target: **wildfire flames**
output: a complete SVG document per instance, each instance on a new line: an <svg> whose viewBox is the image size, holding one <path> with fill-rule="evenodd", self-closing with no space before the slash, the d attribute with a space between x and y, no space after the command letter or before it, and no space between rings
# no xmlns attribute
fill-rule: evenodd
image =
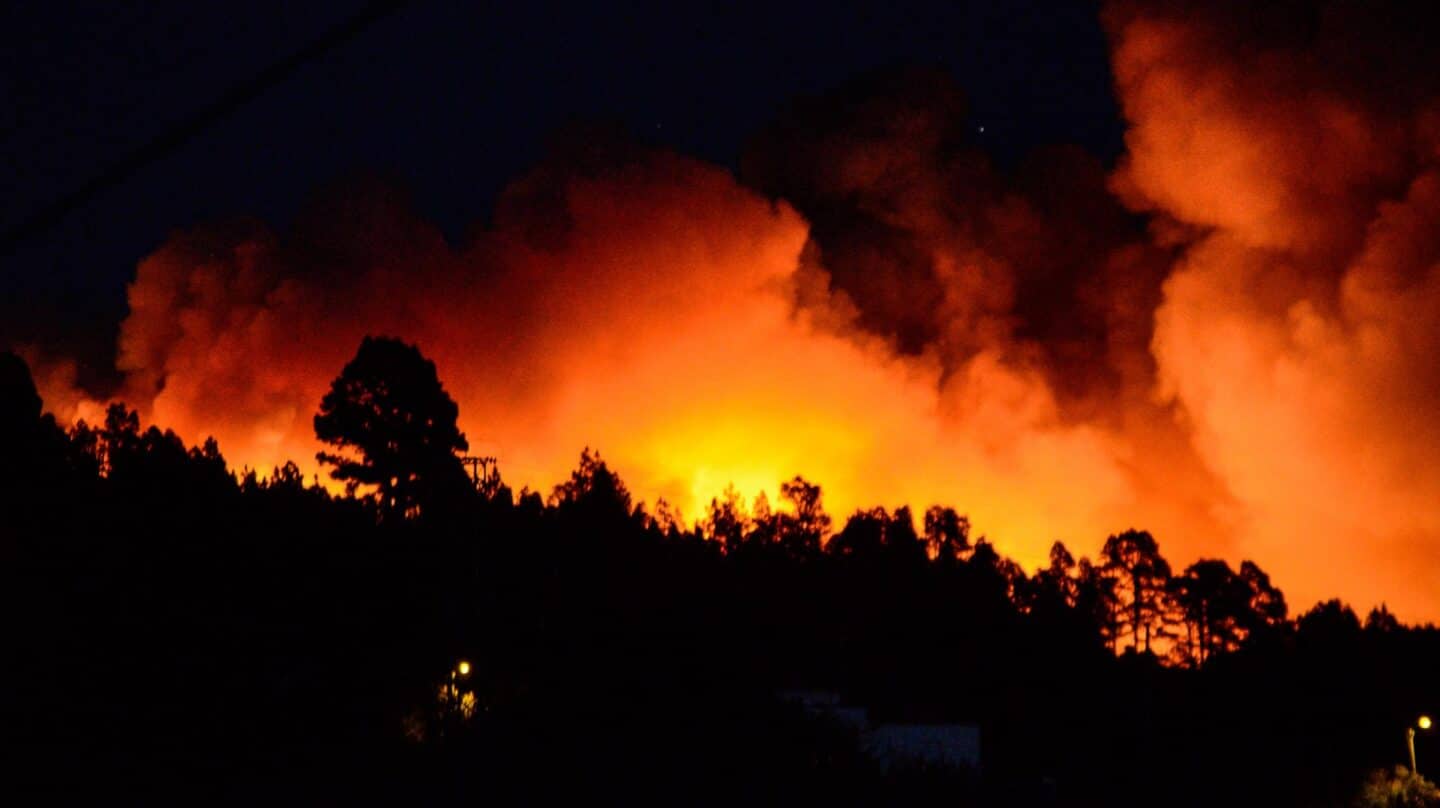
<svg viewBox="0 0 1440 808"><path fill-rule="evenodd" d="M120 400L193 443L213 434L232 465L266 470L291 458L315 472L312 419L323 392L367 333L401 336L435 360L475 452L496 455L511 485L547 489L572 469L582 446L597 447L642 499L664 498L692 519L730 482L750 496L798 473L823 485L827 509L840 516L865 505L955 503L1004 552L1033 567L1057 538L1085 552L1130 525L1150 529L1178 566L1201 556L1256 559L1300 606L1336 594L1363 606L1384 601L1405 619L1440 618L1440 371L1440 106L1425 47L1349 13L1317 12L1302 25L1227 13L1228 4L1113 4L1106 12L1118 96L1128 123L1127 151L1114 171L1062 148L1003 173L962 143L964 106L945 78L922 72L896 73L800 102L749 146L740 176L678 155L598 149L559 153L501 195L492 221L457 248L383 185L333 190L283 235L251 221L180 232L139 264L119 342ZM104 402L72 386L66 364L31 354L47 405L63 418L95 418Z"/></svg>

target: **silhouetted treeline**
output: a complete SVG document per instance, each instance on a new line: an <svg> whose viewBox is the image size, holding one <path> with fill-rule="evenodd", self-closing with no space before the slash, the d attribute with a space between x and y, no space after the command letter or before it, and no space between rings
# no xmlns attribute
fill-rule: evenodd
<svg viewBox="0 0 1440 808"><path fill-rule="evenodd" d="M1405 762L1404 731L1419 713L1434 710L1440 635L1373 610L1364 621L1336 600L1289 619L1284 597L1256 564L1203 560L1174 572L1151 535L1130 529L1099 541L1093 559L1055 543L1048 565L1029 574L972 533L966 516L950 506L873 508L836 520L825 512L822 487L798 477L782 484L779 504L726 492L691 524L666 505L639 504L599 454L585 450L573 475L544 496L488 478L470 486L456 453L467 445L432 364L397 340L367 340L319 408L316 432L335 449L320 458L357 485L336 498L290 464L264 475L230 469L213 441L193 449L115 404L102 424L64 428L45 414L23 361L0 353L0 586L5 591L7 791L59 798L90 789L111 799L415 804L466 798L534 802L579 789L596 801L657 796L673 803L799 802L1095 805L1350 804L1370 770ZM879 771L847 730L809 717L775 695L788 689L833 690L880 721L977 723L983 730L980 772ZM1440 743L1417 735L1420 770L1440 765Z"/></svg>

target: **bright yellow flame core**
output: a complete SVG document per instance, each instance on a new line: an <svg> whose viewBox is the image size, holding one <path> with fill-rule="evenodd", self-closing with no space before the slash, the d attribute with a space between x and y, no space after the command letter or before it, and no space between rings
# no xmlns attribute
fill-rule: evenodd
<svg viewBox="0 0 1440 808"><path fill-rule="evenodd" d="M460 661L457 667L459 675L464 676L469 675L471 668L469 661Z"/></svg>
<svg viewBox="0 0 1440 808"><path fill-rule="evenodd" d="M1430 729L1432 725L1432 721L1429 716L1421 715L1418 720L1418 725L1420 729L1426 730Z"/></svg>

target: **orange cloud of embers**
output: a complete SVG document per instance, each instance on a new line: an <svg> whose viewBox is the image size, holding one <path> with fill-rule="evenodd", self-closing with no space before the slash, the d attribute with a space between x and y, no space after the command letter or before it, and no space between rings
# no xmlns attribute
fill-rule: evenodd
<svg viewBox="0 0 1440 808"><path fill-rule="evenodd" d="M494 223L457 249L383 187L341 190L282 237L252 222L181 233L139 265L120 339L121 397L192 442L214 434L232 464L264 469L291 458L314 470L311 419L323 391L366 334L393 334L417 343L437 364L475 451L498 455L507 481L542 488L563 478L583 445L598 446L642 498L663 497L692 517L729 482L750 494L798 473L823 483L833 513L876 504L955 503L1006 552L1034 566L1057 537L1085 552L1127 526L1149 527L1179 566L1204 555L1256 559L1300 606L1336 594L1364 606L1384 600L1404 618L1440 617L1440 503L1437 354L1440 338L1440 177L1430 96L1375 101L1350 61L1325 58L1325 33L1299 44L1190 6L1116 5L1107 13L1119 97L1130 125L1126 154L1110 177L1076 154L1044 155L1010 177L950 141L958 105L920 73L859 89L864 105L816 103L751 149L744 186L726 171L674 155L650 154L593 167L556 160L516 183L498 201ZM60 365L37 374L48 403L63 416L87 412Z"/></svg>

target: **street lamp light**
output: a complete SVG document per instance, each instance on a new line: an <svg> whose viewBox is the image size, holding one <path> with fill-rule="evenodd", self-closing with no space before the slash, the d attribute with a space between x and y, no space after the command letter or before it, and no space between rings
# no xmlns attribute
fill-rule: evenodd
<svg viewBox="0 0 1440 808"><path fill-rule="evenodd" d="M457 680L467 678L471 672L471 664L466 660L458 660L455 667L450 671L449 678L448 695L452 709L464 714L463 700L459 691Z"/></svg>
<svg viewBox="0 0 1440 808"><path fill-rule="evenodd" d="M1407 727L1407 743L1410 760L1410 769L1412 776L1418 776L1414 743L1415 731L1415 727ZM1426 715L1420 715L1416 723L1421 730L1429 730L1432 725L1432 721L1430 717Z"/></svg>

